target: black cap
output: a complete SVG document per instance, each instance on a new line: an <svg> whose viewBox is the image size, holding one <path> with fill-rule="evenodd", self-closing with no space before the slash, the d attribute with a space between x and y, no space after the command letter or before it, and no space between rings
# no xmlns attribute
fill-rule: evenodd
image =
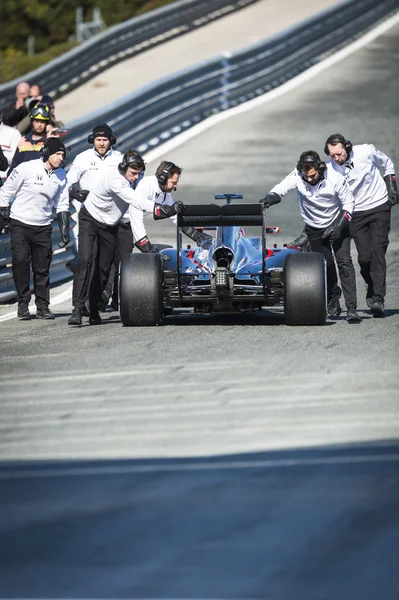
<svg viewBox="0 0 399 600"><path fill-rule="evenodd" d="M93 136L93 140L94 139L98 137L104 137L110 140L113 134L112 129L105 123L95 126L92 132Z"/></svg>
<svg viewBox="0 0 399 600"><path fill-rule="evenodd" d="M55 137L51 137L46 140L44 146L48 152L49 157L50 156L60 151L62 151L66 156L66 148L64 144L59 138Z"/></svg>

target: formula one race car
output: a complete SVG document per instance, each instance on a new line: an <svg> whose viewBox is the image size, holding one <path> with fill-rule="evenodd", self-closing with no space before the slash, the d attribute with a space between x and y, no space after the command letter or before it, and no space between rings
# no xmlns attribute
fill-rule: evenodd
<svg viewBox="0 0 399 600"><path fill-rule="evenodd" d="M286 323L290 325L320 325L325 323L327 315L326 276L326 264L322 253L302 252L299 248L281 247L266 248L266 234L279 232L279 228L266 226L266 208L261 204L233 203L232 200L242 199L242 195L232 194L217 194L214 198L224 200L225 204L184 205L177 219L177 248L163 248L160 254L144 253L135 253L124 255L121 262L119 287L120 297L120 317L123 325L156 325L175 308L187 307L198 313L243 313L273 306L283 306ZM181 227L213 228L216 233L206 249L202 244L197 248L182 248L181 237ZM259 237L246 237L243 226L257 226L261 229Z"/></svg>

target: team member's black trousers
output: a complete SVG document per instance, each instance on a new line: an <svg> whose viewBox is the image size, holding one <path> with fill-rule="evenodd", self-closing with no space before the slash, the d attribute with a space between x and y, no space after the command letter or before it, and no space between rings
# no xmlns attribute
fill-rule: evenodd
<svg viewBox="0 0 399 600"><path fill-rule="evenodd" d="M28 225L14 219L10 219L10 234L12 258L12 270L14 282L17 293L18 302L29 303L31 298L30 283L30 262L32 263L33 281L33 288L35 296L35 302L38 309L43 309L48 307L50 302L49 281L49 273L52 255L52 225L38 226Z"/></svg>
<svg viewBox="0 0 399 600"><path fill-rule="evenodd" d="M353 213L350 228L356 246L361 275L369 288L369 296L383 301L386 293L386 261L385 256L389 241L388 235L390 230L391 212L391 207L387 202L375 208L366 211L356 212Z"/></svg>
<svg viewBox="0 0 399 600"><path fill-rule="evenodd" d="M83 205L79 213L79 229L78 260L74 278L73 286L72 301L74 307L82 310L88 297L89 299L90 311L96 314L98 304L108 279L111 267L114 260L118 225L112 226L106 225L97 221L91 216ZM97 242L97 250L95 266L91 278L92 263L95 252L95 242Z"/></svg>
<svg viewBox="0 0 399 600"><path fill-rule="evenodd" d="M118 302L118 292L119 266L121 258L124 254L132 253L133 247L133 235L130 223L120 222L118 227L117 240L117 245L115 255L115 259L113 263L108 281L105 289L108 299L112 295L112 299L116 305Z"/></svg>
<svg viewBox="0 0 399 600"><path fill-rule="evenodd" d="M351 240L349 226L345 227L339 239L334 242L332 246L326 241L321 239L325 229L317 229L306 225L306 231L312 251L321 253L325 256L327 263L327 297L330 301L334 287L337 283L337 276L334 255L337 265L345 302L347 308L351 305L357 306L356 279L355 271L350 252L350 242Z"/></svg>

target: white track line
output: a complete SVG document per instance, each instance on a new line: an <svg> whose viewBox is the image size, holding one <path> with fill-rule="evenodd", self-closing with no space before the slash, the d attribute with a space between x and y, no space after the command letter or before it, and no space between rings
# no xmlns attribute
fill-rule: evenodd
<svg viewBox="0 0 399 600"><path fill-rule="evenodd" d="M318 75L321 72L352 54L372 41L399 23L399 12L371 31L343 49L331 56L275 89L257 98L238 106L213 116L205 120L182 134L163 144L152 151L145 153L145 158L147 162L153 161L166 154L175 148L217 124L227 119L236 115L250 110L260 105L276 98L290 91L296 87ZM68 289L51 299L51 306L59 304L70 299L72 294L72 284ZM17 316L17 311L0 316L0 322L9 320Z"/></svg>

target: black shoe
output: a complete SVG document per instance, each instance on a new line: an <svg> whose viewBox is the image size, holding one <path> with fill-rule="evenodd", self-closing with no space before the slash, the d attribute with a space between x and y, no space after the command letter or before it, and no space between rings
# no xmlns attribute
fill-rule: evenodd
<svg viewBox="0 0 399 600"><path fill-rule="evenodd" d="M367 285L366 288L366 304L370 309L373 302L373 292L372 285Z"/></svg>
<svg viewBox="0 0 399 600"><path fill-rule="evenodd" d="M383 300L377 299L373 299L372 303L370 304L370 308L374 318L380 318L384 317L384 304Z"/></svg>
<svg viewBox="0 0 399 600"><path fill-rule="evenodd" d="M48 307L40 309L38 307L36 314L36 318L40 319L44 319L49 320L55 319L55 315Z"/></svg>
<svg viewBox="0 0 399 600"><path fill-rule="evenodd" d="M19 319L23 319L27 320L30 319L31 315L29 311L28 303L22 302L18 304L18 310L17 315Z"/></svg>
<svg viewBox="0 0 399 600"><path fill-rule="evenodd" d="M351 323L361 323L362 320L358 313L357 313L355 305L350 305L347 310L346 322Z"/></svg>
<svg viewBox="0 0 399 600"><path fill-rule="evenodd" d="M98 325L102 323L102 319L98 311L96 312L92 312L89 317L89 324L92 325Z"/></svg>
<svg viewBox="0 0 399 600"><path fill-rule="evenodd" d="M71 315L68 321L69 326L70 325L76 325L81 326L82 324L82 310L76 307L74 307Z"/></svg>
<svg viewBox="0 0 399 600"><path fill-rule="evenodd" d="M107 293L103 291L101 299L98 304L98 310L101 312L106 312L106 309L109 301L109 297Z"/></svg>
<svg viewBox="0 0 399 600"><path fill-rule="evenodd" d="M341 313L341 308L339 300L339 298L333 296L328 303L328 315L331 317L338 317Z"/></svg>

